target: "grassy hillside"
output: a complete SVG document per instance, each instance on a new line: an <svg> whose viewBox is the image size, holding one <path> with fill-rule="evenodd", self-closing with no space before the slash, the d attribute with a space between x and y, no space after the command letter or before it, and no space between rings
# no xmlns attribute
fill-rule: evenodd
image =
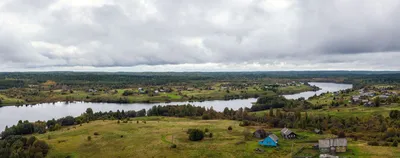
<svg viewBox="0 0 400 158"><path fill-rule="evenodd" d="M296 151L303 147L310 148L318 139L332 137L332 135L318 135L305 131L293 130L298 133L301 139L293 140L283 140L279 134L279 129L265 129L273 132L279 136L280 149L260 147L257 143L257 138L245 142L242 132L247 128L252 132L259 127L240 127L238 121L222 120L195 120L184 118L147 117L147 118L137 118L130 122L126 123L117 123L117 121L96 121L80 126L65 128L59 131L51 132L36 136L40 139L46 140L51 146L51 150L48 157L65 157L69 156L74 157L148 157L286 157L290 157L292 149ZM350 151L342 155L353 157L400 157L400 152L399 148L387 147L375 147L367 146L365 142L357 141L351 141L349 138ZM203 141L195 142L189 141L186 132L190 128L209 129L213 134L213 138L206 137ZM253 151L257 148L265 149L265 153L258 154ZM172 142L177 145L176 149L169 148ZM142 120L146 119L146 125L142 121L138 125L136 120ZM310 149L306 154L309 152L316 154L315 150ZM232 131L226 130L230 126L234 127ZM86 140L88 136L91 136L91 141ZM95 132L100 134L95 136Z"/></svg>

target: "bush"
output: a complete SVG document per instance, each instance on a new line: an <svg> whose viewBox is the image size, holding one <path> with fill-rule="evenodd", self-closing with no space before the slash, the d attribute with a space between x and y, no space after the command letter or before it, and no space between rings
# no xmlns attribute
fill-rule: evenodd
<svg viewBox="0 0 400 158"><path fill-rule="evenodd" d="M34 144L34 142L38 139L36 137L32 136L27 140L26 144L29 145L29 146Z"/></svg>
<svg viewBox="0 0 400 158"><path fill-rule="evenodd" d="M211 117L207 114L203 114L202 117L203 120L209 120L210 118Z"/></svg>
<svg viewBox="0 0 400 158"><path fill-rule="evenodd" d="M95 136L100 135L98 132L94 132L94 134Z"/></svg>
<svg viewBox="0 0 400 158"><path fill-rule="evenodd" d="M338 132L334 129L329 130L331 131L331 134L338 135Z"/></svg>
<svg viewBox="0 0 400 158"><path fill-rule="evenodd" d="M173 144L169 147L172 148L177 148L177 145L175 144Z"/></svg>
<svg viewBox="0 0 400 158"><path fill-rule="evenodd" d="M209 132L209 129L207 128L206 127L204 131L205 133Z"/></svg>
<svg viewBox="0 0 400 158"><path fill-rule="evenodd" d="M36 152L40 152L44 155L48 155L47 154L50 148L48 144L45 141L41 140L36 140L33 144L33 148Z"/></svg>
<svg viewBox="0 0 400 158"><path fill-rule="evenodd" d="M392 144L393 147L397 147L398 145L398 143L396 139Z"/></svg>
<svg viewBox="0 0 400 158"><path fill-rule="evenodd" d="M91 136L88 136L87 139L89 141L91 141L92 137L91 139Z"/></svg>
<svg viewBox="0 0 400 158"><path fill-rule="evenodd" d="M229 131L232 131L233 128L230 126L228 128Z"/></svg>
<svg viewBox="0 0 400 158"><path fill-rule="evenodd" d="M340 131L338 135L339 138L345 138L346 136L344 132L342 131Z"/></svg>
<svg viewBox="0 0 400 158"><path fill-rule="evenodd" d="M239 125L240 126L249 126L250 124L250 122L246 120L242 121Z"/></svg>
<svg viewBox="0 0 400 158"><path fill-rule="evenodd" d="M204 137L204 132L202 130L196 129L191 129L189 135L189 140L194 141L199 141L203 139Z"/></svg>
<svg viewBox="0 0 400 158"><path fill-rule="evenodd" d="M118 120L117 123L120 124L120 120Z"/></svg>
<svg viewBox="0 0 400 158"><path fill-rule="evenodd" d="M248 130L250 129L245 128L247 129L244 129L244 131L242 133L244 137L245 142L247 140L251 140L252 137L252 133Z"/></svg>
<svg viewBox="0 0 400 158"><path fill-rule="evenodd" d="M209 137L212 138L213 137L213 133L209 133Z"/></svg>

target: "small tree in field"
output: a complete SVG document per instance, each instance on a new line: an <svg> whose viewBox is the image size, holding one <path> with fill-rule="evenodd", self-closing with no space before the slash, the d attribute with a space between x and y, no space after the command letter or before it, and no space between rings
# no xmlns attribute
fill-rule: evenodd
<svg viewBox="0 0 400 158"><path fill-rule="evenodd" d="M393 147L397 147L398 145L398 141L396 139L392 144Z"/></svg>
<svg viewBox="0 0 400 158"><path fill-rule="evenodd" d="M251 139L252 135L249 129L245 128L247 129L244 129L244 131L242 133L244 137L245 142L246 141Z"/></svg>
<svg viewBox="0 0 400 158"><path fill-rule="evenodd" d="M189 131L189 140L194 141L198 141L203 139L204 137L204 132L201 130L197 129L193 129Z"/></svg>
<svg viewBox="0 0 400 158"><path fill-rule="evenodd" d="M228 129L230 131L232 131L233 127L232 129L232 126L229 126Z"/></svg>

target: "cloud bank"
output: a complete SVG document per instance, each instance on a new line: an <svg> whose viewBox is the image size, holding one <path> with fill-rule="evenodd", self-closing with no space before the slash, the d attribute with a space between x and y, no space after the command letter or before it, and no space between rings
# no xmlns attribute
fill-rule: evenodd
<svg viewBox="0 0 400 158"><path fill-rule="evenodd" d="M250 1L236 0L168 0L37 0L33 2L22 0L0 0L0 71L50 71L54 70L99 71L237 71L304 70L400 70L400 1L394 0L313 1L309 0L254 0Z"/></svg>

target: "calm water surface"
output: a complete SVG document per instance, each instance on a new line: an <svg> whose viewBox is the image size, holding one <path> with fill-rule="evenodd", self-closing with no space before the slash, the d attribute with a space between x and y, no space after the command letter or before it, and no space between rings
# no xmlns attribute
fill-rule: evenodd
<svg viewBox="0 0 400 158"><path fill-rule="evenodd" d="M66 103L62 102L52 103L48 103L40 104L32 106L19 106L21 107L12 106L0 107L0 131L4 130L5 126L10 126L16 124L20 120L30 120L28 121L47 120L54 118L59 118L64 117L69 115L74 116L78 116L84 112L88 108L92 108L94 112L100 111L133 110L137 111L143 109L148 109L155 105L174 105L191 104L197 106L207 107L208 108L213 107L217 111L223 111L224 108L227 107L237 110L241 107L251 107L252 103L258 99L252 98L251 99L235 100L230 100L226 101L220 100L213 101L195 102L190 103L188 102L157 103L153 104L139 103L128 104L106 103L88 103L82 102ZM314 92L304 92L296 94L290 95L283 95L289 99L296 99L302 97L307 98L312 96L316 94L318 95L327 91L332 92L352 88L352 84L319 83L321 82L310 82L310 85L315 85L321 88L321 90Z"/></svg>

